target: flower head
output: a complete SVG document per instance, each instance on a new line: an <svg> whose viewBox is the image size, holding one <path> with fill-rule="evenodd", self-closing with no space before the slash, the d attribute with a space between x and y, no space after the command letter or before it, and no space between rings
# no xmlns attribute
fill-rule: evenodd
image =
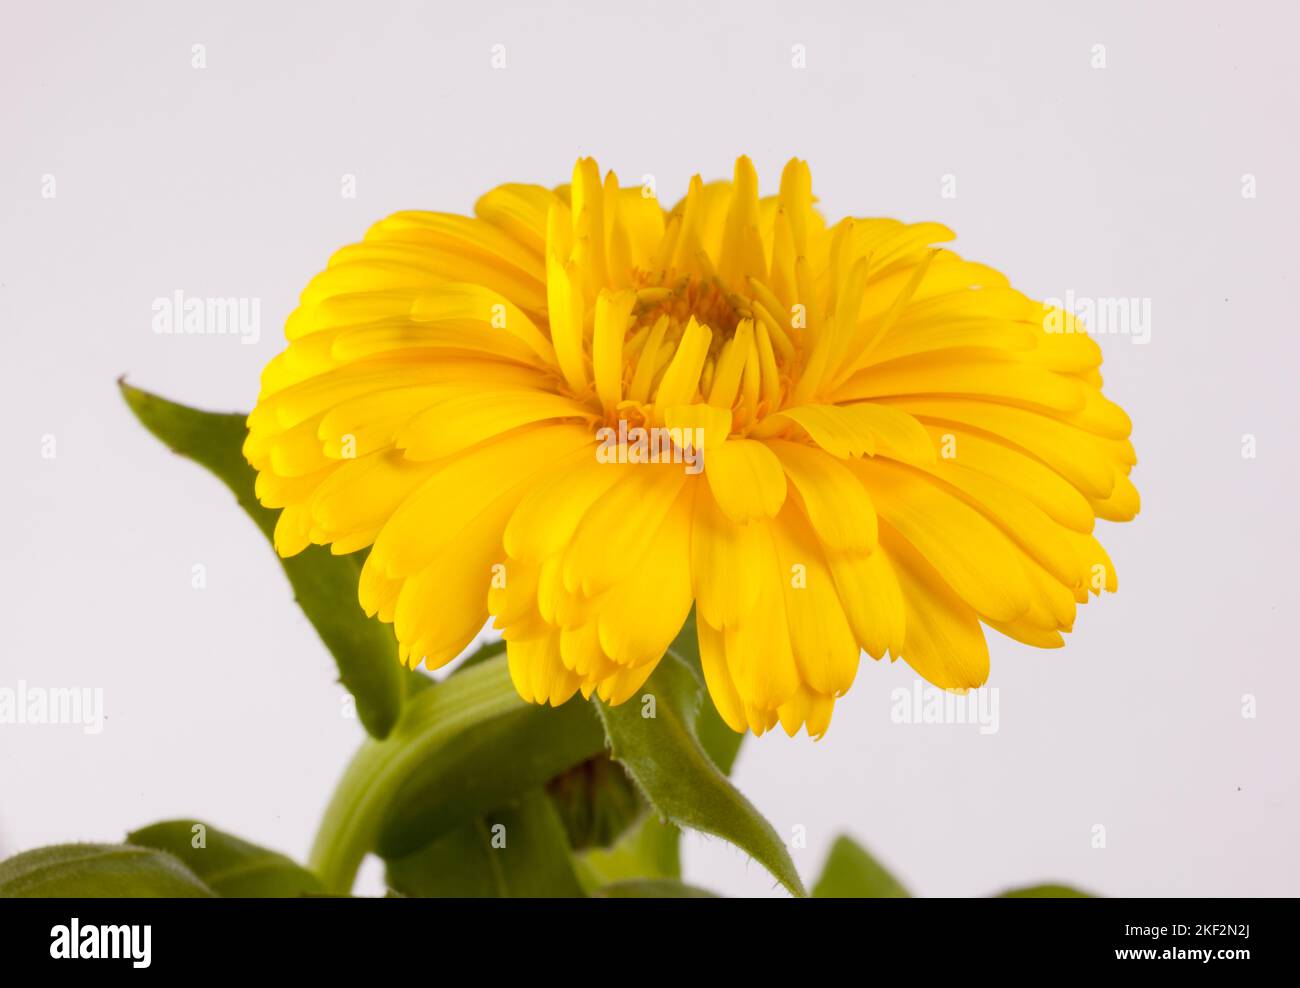
<svg viewBox="0 0 1300 988"><path fill-rule="evenodd" d="M1100 349L1068 316L1025 298L998 272L931 245L953 238L941 224L846 218L830 227L815 208L807 164L791 160L775 196L760 197L752 163L741 157L731 182L692 181L686 198L668 212L643 187L623 188L588 158L577 163L569 187L505 184L479 199L474 216L397 212L336 254L306 289L286 328L290 346L267 366L245 448L263 505L282 508L275 545L286 556L319 542L342 554L371 546L358 587L366 611L394 624L404 662L438 667L461 652L491 615L507 641L511 676L524 699L559 704L578 692L621 704L640 688L695 606L702 668L715 706L733 729L826 732L834 703L853 684L861 652L902 658L931 683L953 690L981 686L989 671L983 624L1031 646L1057 647L1089 593L1116 589L1114 567L1092 533L1095 517L1126 521L1138 512L1128 416L1101 394Z"/></svg>

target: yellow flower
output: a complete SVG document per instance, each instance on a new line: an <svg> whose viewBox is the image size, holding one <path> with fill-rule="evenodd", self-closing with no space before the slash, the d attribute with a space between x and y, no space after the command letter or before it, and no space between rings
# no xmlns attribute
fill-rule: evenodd
<svg viewBox="0 0 1300 988"><path fill-rule="evenodd" d="M716 708L733 729L826 732L835 700L851 687L861 655L901 657L932 684L958 691L985 683L989 659L981 623L1031 646L1058 647L1090 591L1115 590L1115 570L1092 533L1095 517L1126 521L1138 512L1129 417L1101 394L1100 349L1068 315L1025 298L999 272L930 245L953 238L942 224L847 218L829 227L814 207L808 165L791 160L775 196L760 198L751 161L739 158L732 182L692 181L686 199L666 213L646 187L623 188L588 158L577 163L569 187L505 184L479 199L474 218L431 212L397 212L332 257L287 322L288 348L267 365L245 448L263 505L282 508L275 545L286 556L319 542L342 554L372 546L358 585L363 608L395 626L404 662L436 668L463 651L491 614L507 640L510 674L525 700L561 704L579 690L621 704L641 687L695 605L702 667Z"/></svg>

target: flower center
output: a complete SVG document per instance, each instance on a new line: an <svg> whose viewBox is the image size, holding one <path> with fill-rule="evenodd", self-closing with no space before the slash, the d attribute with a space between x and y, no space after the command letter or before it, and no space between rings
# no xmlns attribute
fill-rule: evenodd
<svg viewBox="0 0 1300 988"><path fill-rule="evenodd" d="M744 305L744 300L728 292L715 279L699 280L684 277L671 286L655 286L638 291L632 333L651 329L661 317L668 317L666 339L679 340L691 317L712 331L711 351L719 349L723 343L733 337L737 326L745 314L740 307Z"/></svg>
<svg viewBox="0 0 1300 988"><path fill-rule="evenodd" d="M596 393L607 425L618 419L661 425L672 409L704 402L720 412L731 410L735 430L747 431L781 404L788 381L786 358L794 352L779 329L779 351L773 348L772 337L763 320L776 323L761 312L758 303L738 294L711 273L701 276L672 276L659 282L634 275L635 297L623 341L621 381L611 386L608 376L601 394L600 368L593 352L593 369L597 372Z"/></svg>

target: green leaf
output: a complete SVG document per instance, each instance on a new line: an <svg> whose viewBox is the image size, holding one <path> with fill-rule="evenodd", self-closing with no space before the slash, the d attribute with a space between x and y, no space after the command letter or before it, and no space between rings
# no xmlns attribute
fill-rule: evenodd
<svg viewBox="0 0 1300 988"><path fill-rule="evenodd" d="M647 879L614 883L601 888L594 897L611 898L715 898L719 897L716 893L670 879Z"/></svg>
<svg viewBox="0 0 1300 988"><path fill-rule="evenodd" d="M591 847L580 851L576 861L585 886L591 890L619 881L644 878L662 878L677 879L681 876L680 849L681 832L676 826L660 821L654 812L645 812L614 842L605 847ZM694 727L702 746L722 773L729 776L745 735L731 730L722 719L711 701L701 701ZM699 657L694 609L667 652L693 669L698 679L704 680Z"/></svg>
<svg viewBox="0 0 1300 988"><path fill-rule="evenodd" d="M357 586L364 553L336 556L323 546L311 546L298 555L280 560L298 603L336 660L341 683L354 696L359 721L372 736L385 737L401 713L404 679L410 675L399 663L396 643L391 627L366 616L358 601ZM209 413L177 404L119 381L123 397L139 421L169 448L203 466L228 486L239 504L271 541L279 513L261 506L254 495L255 472L243 457L242 446L247 433L244 415Z"/></svg>
<svg viewBox="0 0 1300 988"><path fill-rule="evenodd" d="M604 737L591 705L579 700L555 708L528 704L519 698L510 679L505 655L497 654L418 692L408 700L400 721L387 740L366 742L348 767L327 810L311 856L312 867L331 892L347 892L364 855L372 851L387 859L403 858L444 835L508 803L560 773L603 750Z"/></svg>
<svg viewBox="0 0 1300 988"><path fill-rule="evenodd" d="M905 898L911 896L906 888L862 847L847 836L840 836L833 845L821 875L813 889L813 896L819 898Z"/></svg>
<svg viewBox="0 0 1300 988"><path fill-rule="evenodd" d="M636 698L614 708L596 701L614 759L624 765L651 805L663 816L680 826L719 836L742 849L771 872L793 895L807 895L787 850L774 829L720 771L694 730L704 688L691 668L671 652L665 656L641 692L654 698L654 717L643 715L644 704Z"/></svg>
<svg viewBox="0 0 1300 988"><path fill-rule="evenodd" d="M388 886L402 895L418 897L502 898L581 897L584 893L576 875L563 826L549 798L538 788L524 795L517 803L457 828L416 853L387 863Z"/></svg>
<svg viewBox="0 0 1300 988"><path fill-rule="evenodd" d="M619 777L607 776L604 782L598 780L589 798L598 805L614 803L637 812L624 820L625 827L610 826L601 830L602 841L586 840L570 825L571 842L579 852L579 868L589 889L619 880L638 878L680 878L680 829L660 822L653 812L647 813L644 800L638 798L634 807L618 801L621 795L635 786L621 769L615 768ZM722 773L729 776L745 735L733 731L726 725L711 702L701 702L695 722L695 730L702 746ZM699 658L694 609L667 652L694 669L698 679L704 680ZM615 765L605 753L597 757L605 765ZM573 810L560 806L561 815L571 824L565 813ZM556 797L556 780L552 781L552 797Z"/></svg>
<svg viewBox="0 0 1300 988"><path fill-rule="evenodd" d="M127 845L90 844L52 845L23 853L0 863L0 898L41 898L58 897L81 898L171 898L212 897L215 893L179 860L165 852Z"/></svg>
<svg viewBox="0 0 1300 988"><path fill-rule="evenodd" d="M734 731L724 722L707 694L700 704L695 723L695 730L701 744L722 774L729 777L746 734ZM698 680L703 684L704 680L699 651L695 611L693 607L683 627L667 651L693 670Z"/></svg>
<svg viewBox="0 0 1300 988"><path fill-rule="evenodd" d="M680 831L672 824L661 821L654 812L647 810L639 821L626 831L613 846L606 848L591 848L576 855L576 866L585 888L593 891L613 883L637 879L679 879L681 874L680 851Z"/></svg>
<svg viewBox="0 0 1300 988"><path fill-rule="evenodd" d="M220 896L240 898L280 898L324 893L324 889L317 877L284 855L252 844L195 820L173 820L152 825L130 833L127 838L128 844L167 852L181 861L210 888Z"/></svg>
<svg viewBox="0 0 1300 988"><path fill-rule="evenodd" d="M1067 886L1056 884L1044 884L1040 885L1013 889L1002 892L996 897L1003 898L1092 898L1092 894Z"/></svg>

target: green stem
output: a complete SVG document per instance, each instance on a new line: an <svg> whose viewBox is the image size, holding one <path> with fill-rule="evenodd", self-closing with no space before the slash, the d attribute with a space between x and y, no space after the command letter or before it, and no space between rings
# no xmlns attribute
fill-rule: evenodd
<svg viewBox="0 0 1300 988"><path fill-rule="evenodd" d="M351 761L328 804L311 851L310 864L329 892L348 895L365 855L377 849L380 829L406 784L448 744L482 722L514 712L523 705L511 683L506 664L502 661L486 661L410 698L394 731L384 741L367 740Z"/></svg>

